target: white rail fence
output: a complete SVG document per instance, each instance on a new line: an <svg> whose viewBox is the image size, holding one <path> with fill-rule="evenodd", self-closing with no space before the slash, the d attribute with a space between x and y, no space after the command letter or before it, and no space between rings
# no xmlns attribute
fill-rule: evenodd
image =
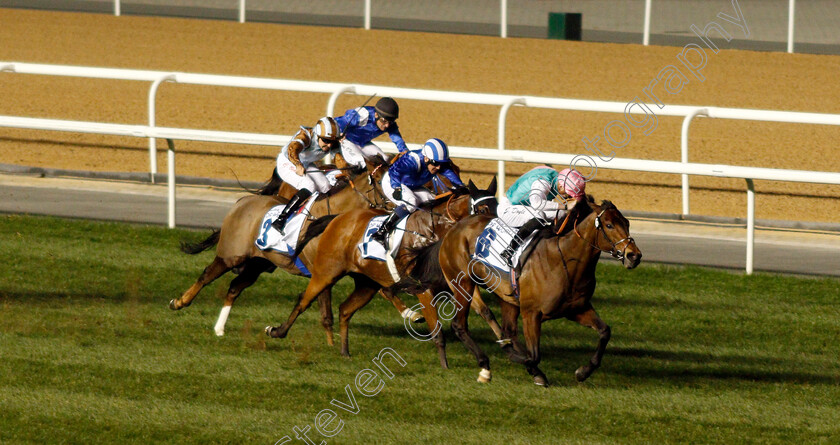
<svg viewBox="0 0 840 445"><path fill-rule="evenodd" d="M794 47L794 34L795 0L788 0L788 18L787 53L793 53ZM649 45L650 31L650 24L652 4L652 0L645 0L644 12L643 37L643 45ZM506 38L508 34L508 22L507 18L508 4L508 0L499 0L500 4L500 37ZM371 4L371 0L364 0L364 7L363 11L364 23L364 29L371 30L371 17L372 11ZM246 0L239 0L238 5L238 21L243 24L246 20L246 11L247 7ZM121 15L121 0L114 0L114 13L117 17Z"/></svg>
<svg viewBox="0 0 840 445"><path fill-rule="evenodd" d="M0 72L142 81L151 81L149 93L149 125L128 125L5 116L0 116L0 127L80 132L149 138L150 173L152 181L157 170L155 139L159 138L260 145L283 146L291 136L210 131L159 127L155 124L155 98L157 89L162 82L295 91L330 94L325 113L332 115L337 98L346 92L365 96L376 95L407 99L500 106L497 149L451 146L453 157L498 161L498 177L501 184L505 184L505 162L570 164L581 155L507 150L505 144L505 128L508 109L515 105L539 108L632 114L633 108L626 103L527 96L518 96L438 91L352 84L152 71L32 64L0 61ZM754 236L754 179L831 184L840 184L840 173L758 168L707 164L688 163L688 131L693 118L699 116L714 118L834 125L840 125L840 115L763 110L669 105L656 114L684 117L681 139L682 162L672 162L614 158L597 166L601 168L682 175L683 213L688 215L688 175L697 175L746 179L748 200L747 217L747 273L751 273ZM168 152L169 227L174 227L175 203L175 166L174 151L171 146ZM394 144L384 143L386 150L396 152Z"/></svg>

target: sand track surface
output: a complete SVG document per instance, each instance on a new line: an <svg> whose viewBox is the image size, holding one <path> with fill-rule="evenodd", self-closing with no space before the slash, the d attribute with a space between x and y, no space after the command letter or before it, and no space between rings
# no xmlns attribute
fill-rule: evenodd
<svg viewBox="0 0 840 445"><path fill-rule="evenodd" d="M426 89L592 99L626 102L640 96L662 68L679 63L676 57L682 48L405 32L152 17L0 9L0 60L8 61L343 82ZM658 95L666 107L674 104L833 113L840 113L840 56L773 53L727 50L723 40L719 54L708 51L703 82L691 77L679 93ZM157 124L163 126L292 135L299 125L312 125L326 110L327 95L233 88L164 84L158 93ZM840 172L840 128L830 126L699 119L691 125L690 160L694 162ZM147 124L148 83L4 73L0 74L0 114L7 115L135 124ZM142 139L0 128L0 163L71 169L144 172L149 170L147 140ZM455 146L496 147L499 107L402 100L400 126L406 140L417 144L436 136ZM514 108L508 113L507 148L569 153L587 153L581 139L601 136L606 123L623 117L618 114ZM261 181L269 176L278 148L180 141L177 148L177 174ZM681 213L680 176L600 169L587 190L600 199L610 199L623 209ZM756 181L758 218L837 222L840 215L840 186ZM692 177L691 213L743 217L747 212L744 180ZM625 146L614 149L617 157L679 161L681 118L659 116L655 130L646 136L637 128ZM495 171L495 162L461 161L465 176L485 185ZM358 105L366 98L344 94L336 106L341 111ZM508 163L508 184L533 165ZM166 172L165 143L159 143L158 170Z"/></svg>

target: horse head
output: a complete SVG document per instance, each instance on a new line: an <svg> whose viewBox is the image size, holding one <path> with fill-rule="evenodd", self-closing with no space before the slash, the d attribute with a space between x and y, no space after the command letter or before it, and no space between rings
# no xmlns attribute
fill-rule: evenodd
<svg viewBox="0 0 840 445"><path fill-rule="evenodd" d="M605 200L600 205L587 201L595 214L593 226L597 231L597 245L600 250L607 252L620 261L628 269L633 269L641 262L642 254L635 241L630 235L629 228L630 223L621 213L612 202Z"/></svg>
<svg viewBox="0 0 840 445"><path fill-rule="evenodd" d="M608 253L621 262L628 269L633 269L641 262L642 254L629 232L629 222L621 213L612 202L606 200L596 205L594 199L588 195L582 200L578 201L571 210L568 219L573 223L571 229L582 239L590 244L592 248Z"/></svg>
<svg viewBox="0 0 840 445"><path fill-rule="evenodd" d="M498 203L495 196L497 186L495 176L486 190L478 189L471 179L468 185L454 188L453 190L437 197L430 205L435 208L445 203L445 214L452 223L456 222L468 216L480 214L485 215L495 216Z"/></svg>
<svg viewBox="0 0 840 445"><path fill-rule="evenodd" d="M366 158L366 169L352 170L348 176L351 187L363 197L370 207L388 209L393 206L385 196L381 188L380 182L388 167L388 162L377 157Z"/></svg>

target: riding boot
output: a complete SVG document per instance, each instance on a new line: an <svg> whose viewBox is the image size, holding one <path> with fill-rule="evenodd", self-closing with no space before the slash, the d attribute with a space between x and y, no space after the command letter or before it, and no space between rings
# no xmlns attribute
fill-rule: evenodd
<svg viewBox="0 0 840 445"><path fill-rule="evenodd" d="M306 189L301 189L290 199L276 220L272 222L272 227L279 231L281 234L285 235L284 229L288 216L293 212L297 210L299 206L311 196L311 192Z"/></svg>
<svg viewBox="0 0 840 445"><path fill-rule="evenodd" d="M505 260L506 264L512 266L511 261L515 252L522 244L527 237L536 229L543 226L542 222L538 219L535 218L530 220L520 227L518 231L514 236L510 245L500 254L501 258Z"/></svg>
<svg viewBox="0 0 840 445"><path fill-rule="evenodd" d="M378 241L383 247L387 248L385 241L387 234L391 232L396 226L401 217L400 213L395 211L390 213L380 226L375 233L372 234L370 240L373 241Z"/></svg>

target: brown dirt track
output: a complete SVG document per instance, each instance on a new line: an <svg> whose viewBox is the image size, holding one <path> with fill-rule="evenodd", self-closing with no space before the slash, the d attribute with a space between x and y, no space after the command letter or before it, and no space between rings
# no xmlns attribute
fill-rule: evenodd
<svg viewBox="0 0 840 445"><path fill-rule="evenodd" d="M608 100L626 102L640 94L662 67L675 63L680 48L404 32L147 17L0 9L0 60L9 61L344 82L429 89ZM659 95L664 103L832 113L840 113L840 56L811 55L724 50L709 57L704 82L692 81L678 95ZM325 110L328 95L166 84L159 90L157 124L162 126L265 133L290 134L301 124L312 125ZM690 160L696 162L840 172L840 153L834 144L840 137L840 127L699 119L691 127ZM0 114L7 115L136 124L146 124L148 83L1 73L0 78ZM0 162L43 167L107 171L149 171L146 139L7 129L0 129ZM452 145L496 147L498 107L402 100L400 126L408 142L420 143L430 137L439 137ZM599 136L605 124L619 115L514 108L509 115L507 144L508 148L585 154L580 138ZM278 148L183 142L178 143L177 174L212 177L262 181L269 175ZM840 186L756 181L758 218L835 222L840 218ZM588 190L599 198L608 198L624 209L677 213L681 212L679 176L600 170ZM691 213L743 217L747 207L744 180L692 177ZM629 145L616 151L619 157L678 161L681 118L659 117L659 126L649 137L635 131ZM495 170L495 162L461 162L467 176L484 185ZM347 94L339 100L337 111L355 106L365 99ZM508 164L508 184L531 165ZM165 149L160 144L158 170L166 172Z"/></svg>

